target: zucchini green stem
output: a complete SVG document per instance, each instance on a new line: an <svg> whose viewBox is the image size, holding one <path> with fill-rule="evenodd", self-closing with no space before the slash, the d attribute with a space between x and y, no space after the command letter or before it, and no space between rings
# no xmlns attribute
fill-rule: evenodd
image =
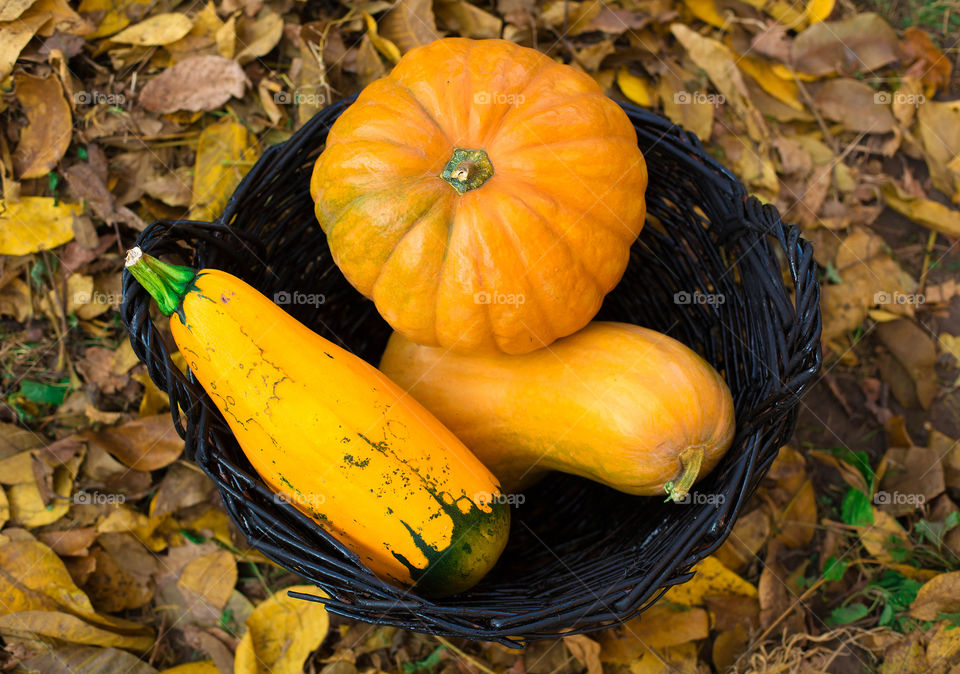
<svg viewBox="0 0 960 674"><path fill-rule="evenodd" d="M679 456L683 472L679 480L665 483L664 488L668 496L667 501L680 502L686 497L700 473L705 453L702 446L697 445L684 449Z"/></svg>
<svg viewBox="0 0 960 674"><path fill-rule="evenodd" d="M176 312L184 296L198 274L193 268L165 263L154 257L144 253L139 247L135 247L126 252L125 266L139 283L143 286L154 299L165 316L169 316Z"/></svg>

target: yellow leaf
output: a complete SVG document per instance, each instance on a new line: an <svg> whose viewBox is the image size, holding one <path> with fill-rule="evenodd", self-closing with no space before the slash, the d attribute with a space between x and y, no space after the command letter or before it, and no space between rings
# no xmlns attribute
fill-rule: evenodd
<svg viewBox="0 0 960 674"><path fill-rule="evenodd" d="M876 309L874 310L869 310L868 314L870 318L879 323L889 322L902 319L903 317L885 310Z"/></svg>
<svg viewBox="0 0 960 674"><path fill-rule="evenodd" d="M186 593L191 593L212 606L218 610L222 610L229 598L236 584L238 576L236 561L231 553L224 550L192 560L184 568L177 583L178 587L190 598Z"/></svg>
<svg viewBox="0 0 960 674"><path fill-rule="evenodd" d="M9 502L5 491L0 487L0 530L4 526L9 519L10 515Z"/></svg>
<svg viewBox="0 0 960 674"><path fill-rule="evenodd" d="M805 14L797 9L797 3L786 0L775 0L764 3L762 10L781 23L792 29L800 29L806 24L807 18Z"/></svg>
<svg viewBox="0 0 960 674"><path fill-rule="evenodd" d="M948 333L941 333L938 338L941 349L942 352L947 353L953 357L957 364L960 364L960 335L952 335Z"/></svg>
<svg viewBox="0 0 960 674"><path fill-rule="evenodd" d="M602 649L602 661L618 664L628 664L643 654L648 648L661 649L707 638L709 634L709 618L706 610L699 608L678 607L667 602L660 602L641 613L640 616L612 629L601 632L598 636Z"/></svg>
<svg viewBox="0 0 960 674"><path fill-rule="evenodd" d="M219 674L219 670L212 660L207 660L188 663L160 671L158 674Z"/></svg>
<svg viewBox="0 0 960 674"><path fill-rule="evenodd" d="M179 13L160 13L123 30L112 37L111 41L140 46L156 46L170 44L179 40L188 34L193 26L193 22L186 15Z"/></svg>
<svg viewBox="0 0 960 674"><path fill-rule="evenodd" d="M18 19L0 23L0 83L11 73L22 50L30 41L34 35L50 18L49 12L39 12L31 9Z"/></svg>
<svg viewBox="0 0 960 674"><path fill-rule="evenodd" d="M244 176L252 166L259 154L256 139L244 126L227 118L204 129L199 138L194 173L193 193L190 211L190 219L212 221L221 214L234 190Z"/></svg>
<svg viewBox="0 0 960 674"><path fill-rule="evenodd" d="M383 37L378 34L376 22L370 14L363 12L363 16L367 27L367 33L373 46L385 57L390 61L395 64L400 60L401 56L399 48L391 41Z"/></svg>
<svg viewBox="0 0 960 674"><path fill-rule="evenodd" d="M906 532L896 519L888 513L873 507L874 524L869 526L860 527L861 541L865 549L876 559L881 562L888 563L894 561L890 551L892 547L902 547L907 545Z"/></svg>
<svg viewBox="0 0 960 674"><path fill-rule="evenodd" d="M151 4L151 0L81 0L78 10L88 16L103 13L100 22L95 31L87 37L93 39L109 36L127 27L131 23L130 14L137 15L139 11L134 5L145 6Z"/></svg>
<svg viewBox="0 0 960 674"><path fill-rule="evenodd" d="M82 616L87 620L110 628L143 633L150 631L146 626L117 618L97 614L86 594L77 587L61 559L46 545L34 540L7 541L0 546L0 595L4 600L0 605L0 614L13 613L24 611L64 611Z"/></svg>
<svg viewBox="0 0 960 674"><path fill-rule="evenodd" d="M805 15L810 25L826 20L832 13L835 6L835 0L810 0L805 7Z"/></svg>
<svg viewBox="0 0 960 674"><path fill-rule="evenodd" d="M792 77L786 79L779 76L770 63L763 60L747 56L739 57L737 64L745 73L751 77L768 93L792 108L798 110L805 110L799 99L799 89Z"/></svg>
<svg viewBox="0 0 960 674"><path fill-rule="evenodd" d="M757 588L727 568L713 556L709 556L692 569L695 574L691 580L683 584L674 586L664 595L664 600L687 606L697 606L702 605L704 596L735 594L753 597L758 596Z"/></svg>
<svg viewBox="0 0 960 674"><path fill-rule="evenodd" d="M793 71L786 65L779 63L773 63L771 66L771 72L776 76L784 80L793 81L794 75L799 81L809 82L816 81L820 76L801 72Z"/></svg>
<svg viewBox="0 0 960 674"><path fill-rule="evenodd" d="M0 200L0 255L21 255L51 249L68 242L73 239L73 218L82 214L82 208L77 204L60 203L56 205L54 197L23 196L17 203L10 203Z"/></svg>
<svg viewBox="0 0 960 674"><path fill-rule="evenodd" d="M234 57L239 63L244 64L267 54L275 48L283 34L283 20L277 12L267 11L255 19L241 16L237 21L236 28L236 41L243 47Z"/></svg>
<svg viewBox="0 0 960 674"><path fill-rule="evenodd" d="M697 644L690 642L656 651L648 649L640 659L630 664L630 674L696 674L698 671Z"/></svg>
<svg viewBox="0 0 960 674"><path fill-rule="evenodd" d="M21 16L37 0L4 0L0 2L0 21L5 22L11 21Z"/></svg>
<svg viewBox="0 0 960 674"><path fill-rule="evenodd" d="M726 25L726 21L719 13L717 9L715 0L684 0L684 3L695 17L717 28L722 28Z"/></svg>
<svg viewBox="0 0 960 674"><path fill-rule="evenodd" d="M667 69L662 75L658 87L658 94L663 103L665 115L673 122L694 133L703 141L709 140L712 133L714 114L714 105L706 96L694 96L691 92L683 91L684 83L681 77Z"/></svg>
<svg viewBox="0 0 960 674"><path fill-rule="evenodd" d="M926 655L928 671L933 672L949 671L953 672L957 671L957 664L960 660L960 630L947 621L941 621L927 644Z"/></svg>
<svg viewBox="0 0 960 674"><path fill-rule="evenodd" d="M888 183L883 188L883 194L887 205L915 222L943 235L953 238L960 238L960 211L951 208L935 201L915 197L900 190L898 186L892 183Z"/></svg>
<svg viewBox="0 0 960 674"><path fill-rule="evenodd" d="M587 670L587 674L603 674L603 668L600 658L600 645L596 641L585 635L573 635L563 638L564 643L570 652Z"/></svg>
<svg viewBox="0 0 960 674"><path fill-rule="evenodd" d="M920 620L936 620L940 613L955 613L960 611L960 571L938 575L926 583L919 589L915 598L910 607L910 615Z"/></svg>
<svg viewBox="0 0 960 674"><path fill-rule="evenodd" d="M126 648L136 652L144 652L153 646L154 639L152 635L137 636L120 634L94 626L75 616L55 611L28 610L0 616L0 633L23 638L44 636L74 643L108 647Z"/></svg>
<svg viewBox="0 0 960 674"><path fill-rule="evenodd" d="M656 100L656 93L651 84L644 78L631 74L625 66L621 66L617 72L617 83L620 89L626 97L635 103L645 107L654 107Z"/></svg>
<svg viewBox="0 0 960 674"><path fill-rule="evenodd" d="M328 632L329 622L328 614L322 604L289 597L286 592L294 591L318 596L324 594L316 587L309 584L286 588L258 605L246 621L247 631L236 650L234 674L301 674L306 657L319 646Z"/></svg>

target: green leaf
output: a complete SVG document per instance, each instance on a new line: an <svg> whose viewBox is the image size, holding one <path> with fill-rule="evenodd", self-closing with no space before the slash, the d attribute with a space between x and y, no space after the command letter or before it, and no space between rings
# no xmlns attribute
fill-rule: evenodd
<svg viewBox="0 0 960 674"><path fill-rule="evenodd" d="M62 404L69 390L69 380L65 380L57 384L49 384L32 380L26 379L21 382L20 393L30 401L40 404L47 404L58 406Z"/></svg>
<svg viewBox="0 0 960 674"><path fill-rule="evenodd" d="M867 606L861 603L857 603L846 606L837 607L833 610L827 622L832 625L842 625L851 623L861 619L868 615L870 610Z"/></svg>
<svg viewBox="0 0 960 674"><path fill-rule="evenodd" d="M868 526L874 524L872 506L866 494L857 489L850 488L843 499L841 507L841 516L844 523L853 526Z"/></svg>
<svg viewBox="0 0 960 674"><path fill-rule="evenodd" d="M854 467L861 473L867 485L867 492L872 493L874 489L876 476L870 465L869 457L867 453L861 450L855 451L845 447L832 447L827 450L837 459Z"/></svg>
<svg viewBox="0 0 960 674"><path fill-rule="evenodd" d="M849 562L839 560L832 556L827 559L824 567L823 574L824 579L828 581L836 581L841 579L849 565Z"/></svg>

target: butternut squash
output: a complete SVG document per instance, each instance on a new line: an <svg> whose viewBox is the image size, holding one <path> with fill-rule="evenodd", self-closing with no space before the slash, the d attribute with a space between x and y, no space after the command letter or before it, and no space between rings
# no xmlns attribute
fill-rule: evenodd
<svg viewBox="0 0 960 674"><path fill-rule="evenodd" d="M420 401L463 441L499 478L505 493L520 491L551 469L576 474L631 494L652 495L665 492L674 500L682 500L695 480L712 470L731 444L735 428L733 400L724 380L705 360L677 340L648 329L623 323L595 322L546 348L528 354L470 356L416 344L394 332L380 363L381 370Z"/></svg>

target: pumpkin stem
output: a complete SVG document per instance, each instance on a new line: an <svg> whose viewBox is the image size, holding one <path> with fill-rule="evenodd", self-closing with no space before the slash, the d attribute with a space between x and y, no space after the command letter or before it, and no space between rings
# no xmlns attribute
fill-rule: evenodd
<svg viewBox="0 0 960 674"><path fill-rule="evenodd" d="M196 276L196 272L193 268L165 263L154 257L144 253L138 246L127 251L125 262L125 266L139 283L147 290L157 303L164 315L169 316L176 311Z"/></svg>
<svg viewBox="0 0 960 674"><path fill-rule="evenodd" d="M668 496L667 501L681 502L686 496L700 473L705 453L703 446L698 445L685 448L679 456L683 472L679 480L665 483L664 488Z"/></svg>
<svg viewBox="0 0 960 674"><path fill-rule="evenodd" d="M495 172L488 156L484 150L471 150L459 148L455 148L451 157L440 176L457 190L461 195L470 190L480 188Z"/></svg>

